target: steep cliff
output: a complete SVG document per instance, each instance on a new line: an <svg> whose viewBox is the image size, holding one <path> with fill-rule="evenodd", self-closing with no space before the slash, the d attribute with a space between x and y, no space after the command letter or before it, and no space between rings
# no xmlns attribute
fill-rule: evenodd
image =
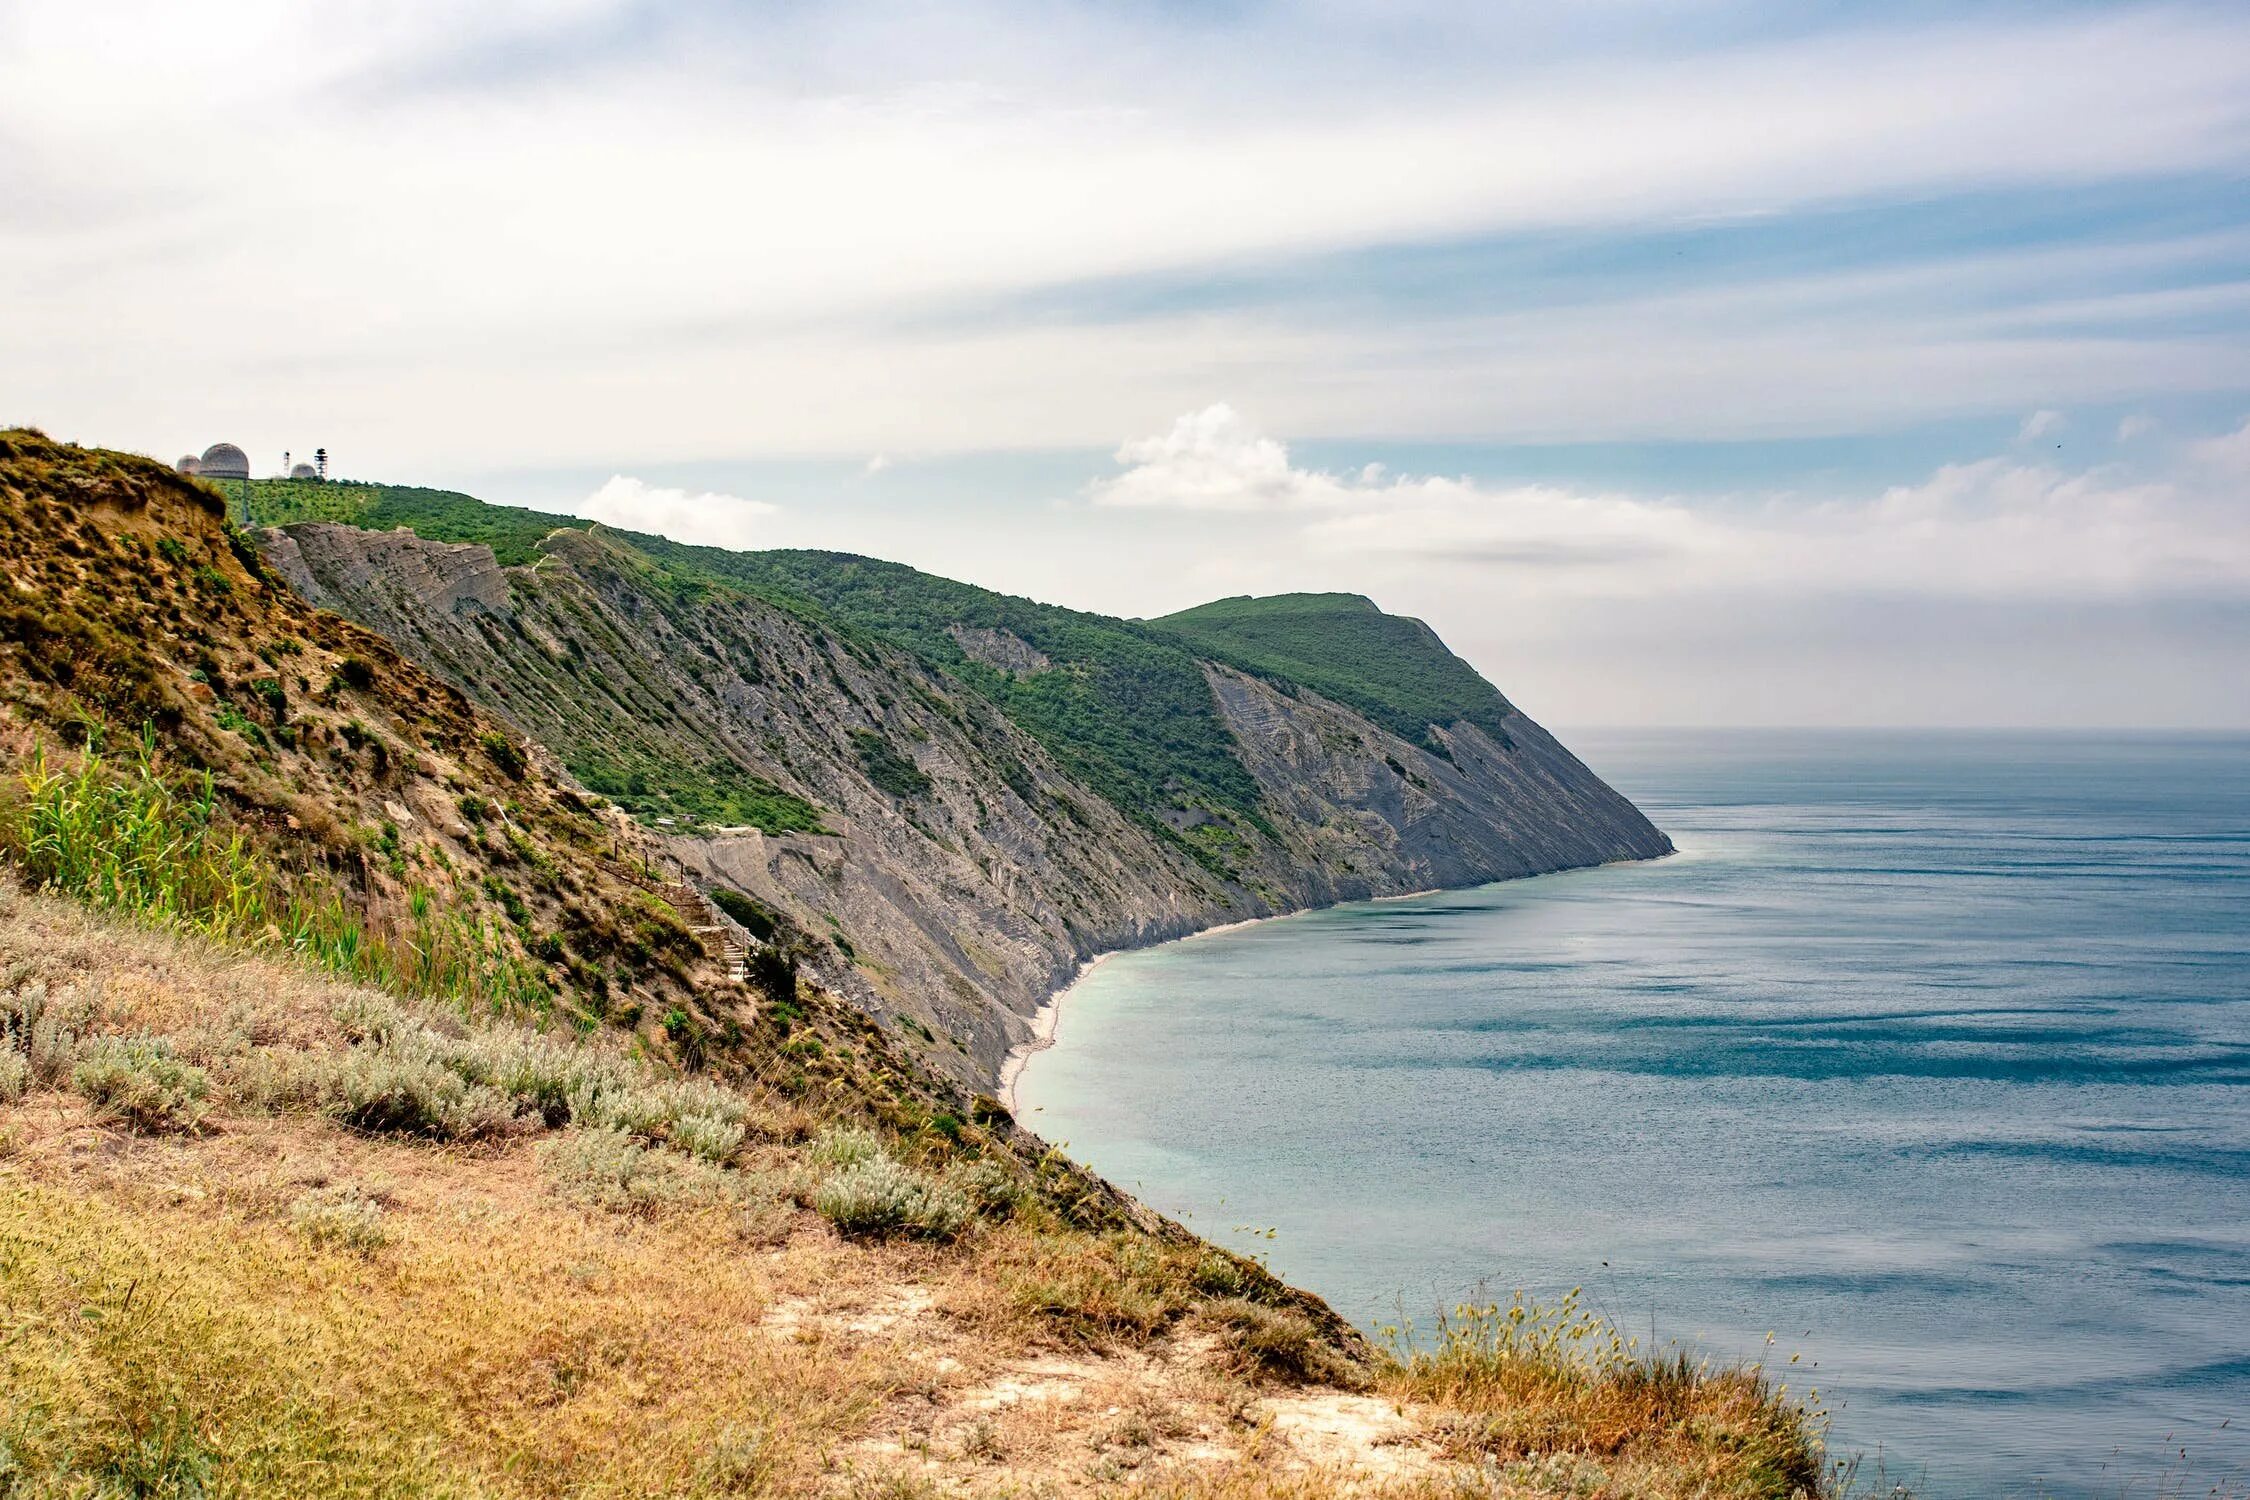
<svg viewBox="0 0 2250 1500"><path fill-rule="evenodd" d="M1166 629L1054 609L840 554L722 554L577 524L557 525L506 567L488 545L313 520L260 532L266 556L311 601L362 622L548 747L581 781L655 825L699 884L752 899L735 910L809 940L814 971L963 1081L989 1084L1045 996L1095 953L1335 900L1465 884L1667 852L1670 844L1634 809L1414 623L1350 600L1364 628L1401 635L1409 654L1371 668L1415 689L1395 704L1348 674L1295 671L1219 641L1194 650ZM520 513L480 506L419 524L521 538Z"/></svg>

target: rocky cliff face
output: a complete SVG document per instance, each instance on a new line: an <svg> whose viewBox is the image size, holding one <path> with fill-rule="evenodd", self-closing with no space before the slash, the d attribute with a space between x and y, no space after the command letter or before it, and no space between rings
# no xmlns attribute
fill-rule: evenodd
<svg viewBox="0 0 2250 1500"><path fill-rule="evenodd" d="M1414 745L1339 704L1213 663L1204 668L1215 704L1262 796L1262 829L1211 823L1187 809L1167 828L1129 815L1068 773L990 700L905 650L725 587L683 586L630 546L601 532L557 531L532 567L500 568L489 549L313 522L262 533L267 558L308 599L367 625L547 746L594 790L632 799L637 767L708 768L677 800L750 812L674 820L671 850L700 883L747 892L815 940L818 976L920 1045L935 1066L987 1086L1041 1002L1088 957L1240 919L1353 898L1469 883L1668 852L1665 837L1528 718L1511 714L1502 739L1463 721ZM1049 670L1047 659L1021 639L961 626L963 647L1018 673Z"/></svg>
<svg viewBox="0 0 2250 1500"><path fill-rule="evenodd" d="M1506 743L1465 722L1434 730L1430 745L1410 743L1358 714L1306 691L1287 696L1272 684L1223 666L1206 666L1214 695L1268 804L1286 816L1274 820L1289 857L1276 870L1278 905L1286 908L1464 885L1668 853L1671 845L1628 800L1610 788L1528 717L1513 712L1504 723Z"/></svg>

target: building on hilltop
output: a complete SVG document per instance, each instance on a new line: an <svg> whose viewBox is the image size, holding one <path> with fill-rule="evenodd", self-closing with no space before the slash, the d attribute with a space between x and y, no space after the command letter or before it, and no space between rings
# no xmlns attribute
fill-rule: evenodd
<svg viewBox="0 0 2250 1500"><path fill-rule="evenodd" d="M195 472L201 477L209 479L248 479L250 475L249 460L243 450L233 444L221 442L206 449L198 460Z"/></svg>
<svg viewBox="0 0 2250 1500"><path fill-rule="evenodd" d="M222 442L212 445L199 456L192 454L184 455L175 462L175 470L181 474L209 479L227 479L246 480L251 478L250 462L245 451L236 445ZM291 463L292 454L284 452L280 471L282 476L294 480L321 480L327 477L327 452L323 448L316 451L314 463Z"/></svg>
<svg viewBox="0 0 2250 1500"><path fill-rule="evenodd" d="M172 465L184 475L193 475L199 479L250 479L250 456L232 443L211 443L200 459L194 454L180 454L180 461ZM281 476L285 479L326 479L328 475L328 450L324 448L314 453L312 463L290 463L290 454L281 454Z"/></svg>

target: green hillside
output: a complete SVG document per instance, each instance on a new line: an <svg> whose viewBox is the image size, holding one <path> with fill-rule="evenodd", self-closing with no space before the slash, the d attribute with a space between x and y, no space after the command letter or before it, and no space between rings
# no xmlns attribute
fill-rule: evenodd
<svg viewBox="0 0 2250 1500"><path fill-rule="evenodd" d="M1193 654L1177 642L1131 622L1042 604L929 575L911 568L845 553L790 551L739 553L637 537L634 543L653 556L772 598L811 600L836 619L904 647L991 698L1072 772L1126 812L1145 817L1188 803L1235 810L1258 822L1256 785L1242 766ZM951 632L955 626L1009 633L1049 660L1045 668L1016 673L971 658Z"/></svg>
<svg viewBox="0 0 2250 1500"><path fill-rule="evenodd" d="M1130 815L1159 827L1162 812L1186 804L1231 811L1263 827L1255 783L1241 765L1192 652L1173 639L1131 622L1036 603L851 554L803 551L745 553L603 528L651 560L654 586L682 591L721 585L764 599L846 636L874 637L903 648L993 700L1076 776ZM403 526L431 540L489 544L504 565L525 565L538 557L538 542L558 527L587 528L583 519L488 504L455 492L378 484L268 480L247 485L250 525L332 521L379 531ZM1011 633L1047 658L1049 668L1020 674L1001 670L969 657L950 633L955 625Z"/></svg>
<svg viewBox="0 0 2250 1500"><path fill-rule="evenodd" d="M1466 720L1506 743L1503 719L1514 711L1501 694L1419 620L1384 613L1365 597L1348 594L1289 594L1258 598L1243 596L1216 601L1149 622L1154 629L1180 640L1199 654L1269 678L1300 685L1361 712L1405 739L1421 741L1430 727Z"/></svg>
<svg viewBox="0 0 2250 1500"><path fill-rule="evenodd" d="M877 639L901 647L995 702L1075 776L1143 823L1161 828L1170 809L1198 806L1264 829L1258 794L1205 683L1199 657L1219 661L1292 688L1304 687L1359 711L1407 740L1425 741L1430 727L1467 720L1506 743L1507 700L1417 620L1384 613L1360 595L1304 594L1221 600L1150 622L1125 621L1014 597L853 554L816 551L737 552L604 528L649 560L653 591L693 594L716 586L762 598L848 638ZM550 531L593 524L578 518L487 504L457 492L381 484L266 480L244 486L251 525L325 519L379 531L404 526L431 540L488 544L505 565L529 564ZM955 632L1002 632L1040 659L1013 671L971 655ZM665 810L688 816L748 817L743 812L682 804ZM643 766L642 779L666 774Z"/></svg>

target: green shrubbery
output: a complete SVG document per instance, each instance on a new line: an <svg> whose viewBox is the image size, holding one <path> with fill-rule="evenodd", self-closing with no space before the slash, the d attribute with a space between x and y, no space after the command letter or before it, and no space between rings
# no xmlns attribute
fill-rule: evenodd
<svg viewBox="0 0 2250 1500"><path fill-rule="evenodd" d="M592 524L582 519L488 504L458 493L414 487L340 481L317 483L279 479L253 479L245 483L249 524L259 527L308 521L333 521L378 531L406 527L435 541L480 543L491 547L502 566L519 566L536 560L538 543L557 528L586 528Z"/></svg>
<svg viewBox="0 0 2250 1500"><path fill-rule="evenodd" d="M213 777L175 778L159 768L153 733L144 733L133 763L122 768L91 747L70 771L51 769L42 748L22 772L23 804L13 826L0 826L0 847L12 852L31 884L154 923L245 946L286 949L347 977L404 993L511 1007L540 1007L551 995L536 966L511 951L502 933L466 910L441 911L428 890L411 892L405 921L380 924L346 907L342 893L322 875L284 876L240 832L223 826Z"/></svg>
<svg viewBox="0 0 2250 1500"><path fill-rule="evenodd" d="M1503 721L1514 711L1498 691L1418 620L1385 614L1363 596L1340 594L1294 594L1260 598L1240 597L1216 601L1150 622L1153 628L1175 636L1200 653L1258 675L1310 689L1361 712L1397 736L1450 758L1442 742L1429 735L1430 728L1468 720L1506 746L1510 741Z"/></svg>
<svg viewBox="0 0 2250 1500"><path fill-rule="evenodd" d="M780 931L783 919L774 910L755 898L729 887L717 886L708 891L709 898L724 914L742 926L752 936L763 942L772 942Z"/></svg>
<svg viewBox="0 0 2250 1500"><path fill-rule="evenodd" d="M857 756L870 781L878 788L895 797L910 799L927 793L932 787L931 778L910 759L898 751L879 733L866 730L854 730L851 737Z"/></svg>
<svg viewBox="0 0 2250 1500"><path fill-rule="evenodd" d="M640 752L614 741L595 746L573 745L562 748L567 766L583 785L645 821L662 816L701 826L749 826L766 833L828 833L819 808L730 760L715 759L699 765L687 757Z"/></svg>

